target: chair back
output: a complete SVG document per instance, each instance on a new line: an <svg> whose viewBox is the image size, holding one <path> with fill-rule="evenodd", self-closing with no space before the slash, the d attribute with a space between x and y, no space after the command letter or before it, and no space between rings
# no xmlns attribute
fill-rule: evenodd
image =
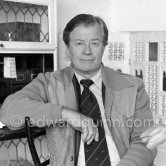
<svg viewBox="0 0 166 166"><path fill-rule="evenodd" d="M36 166L45 166L49 165L49 159L41 163L38 155L37 152L34 142L34 139L40 136L45 135L46 135L46 132L44 128L42 128L32 127L31 122L30 124L30 119L29 117L25 117L25 125L26 133L28 144L32 158L35 165Z"/></svg>

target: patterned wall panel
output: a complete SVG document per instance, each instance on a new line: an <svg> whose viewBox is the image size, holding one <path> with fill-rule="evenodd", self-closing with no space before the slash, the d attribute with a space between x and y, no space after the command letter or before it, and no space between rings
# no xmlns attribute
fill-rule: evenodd
<svg viewBox="0 0 166 166"><path fill-rule="evenodd" d="M161 67L161 75L160 73L161 77L160 75L161 79L161 89L160 87L161 91L162 91L166 93L166 64L162 64L164 65Z"/></svg>
<svg viewBox="0 0 166 166"><path fill-rule="evenodd" d="M159 67L156 65L147 65L146 68L146 79L145 86L146 84L146 89L150 97L150 105L151 109L155 115L156 114L158 113L158 90L159 86L158 82L159 78L158 72L159 74Z"/></svg>
<svg viewBox="0 0 166 166"><path fill-rule="evenodd" d="M125 47L123 42L109 42L108 47L108 57L110 61L124 61L124 52L125 50L124 49Z"/></svg>
<svg viewBox="0 0 166 166"><path fill-rule="evenodd" d="M161 102L161 114L164 116L166 116L166 96L161 96L161 100L160 98Z"/></svg>
<svg viewBox="0 0 166 166"><path fill-rule="evenodd" d="M164 32L131 32L130 34L131 50L131 58L132 74L136 76L136 72L143 70L143 79L145 83L146 87L146 91L148 92L150 99L150 105L151 109L153 112L155 117L158 117L160 121L160 119L164 119L165 116L166 118L165 108L164 101L165 103L166 89L166 32L162 31ZM153 48L150 47L149 43L157 43L157 51L154 52ZM154 56L154 54L157 56L156 60L152 59L151 58L151 61L149 56ZM137 74L138 78L142 74Z"/></svg>
<svg viewBox="0 0 166 166"><path fill-rule="evenodd" d="M133 50L134 57L134 61L139 62L141 62L145 60L145 43L143 42L135 42L133 43L134 45L134 52Z"/></svg>
<svg viewBox="0 0 166 166"><path fill-rule="evenodd" d="M144 42L139 42L139 41L137 42L132 42L131 45L131 52L132 58L131 56L132 63L131 61L132 70L131 72L134 76L144 79L145 71L144 72L145 68L144 70L145 55L146 51L145 44Z"/></svg>
<svg viewBox="0 0 166 166"><path fill-rule="evenodd" d="M166 42L162 42L161 45L161 58L162 62L166 62Z"/></svg>

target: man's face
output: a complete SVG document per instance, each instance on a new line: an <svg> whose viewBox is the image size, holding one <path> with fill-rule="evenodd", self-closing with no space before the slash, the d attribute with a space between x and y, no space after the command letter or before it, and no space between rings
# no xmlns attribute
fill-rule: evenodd
<svg viewBox="0 0 166 166"><path fill-rule="evenodd" d="M77 27L70 33L70 40L68 48L69 53L72 65L75 71L79 73L81 75L87 74L91 76L95 74L101 66L102 57L104 52L105 47L103 44L103 34L104 36L102 29L98 26L100 25L95 25L90 27L86 27L82 25L81 25Z"/></svg>

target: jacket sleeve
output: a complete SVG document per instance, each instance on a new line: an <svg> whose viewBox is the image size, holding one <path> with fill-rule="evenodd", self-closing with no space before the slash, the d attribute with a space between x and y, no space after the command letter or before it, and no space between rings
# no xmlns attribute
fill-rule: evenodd
<svg viewBox="0 0 166 166"><path fill-rule="evenodd" d="M7 97L2 106L0 112L0 121L13 130L15 129L22 128L24 125L24 117L29 116L33 124L39 127L48 126L52 124L54 124L61 119L61 106L59 105L54 104L50 103L50 101L48 91L49 80L50 74L48 73L46 74L39 74L38 77L31 82L21 90Z"/></svg>
<svg viewBox="0 0 166 166"><path fill-rule="evenodd" d="M154 125L154 121L152 115L149 104L149 98L147 92L145 91L144 84L142 81L143 80L138 79L138 85L136 98L135 109L134 117L133 118L133 123L134 121L132 128L130 132L130 146L127 152L120 161L118 165L116 166L151 166L153 165L153 161L155 157L157 151L156 149L150 150L146 148L146 145L141 142L140 134L150 127Z"/></svg>

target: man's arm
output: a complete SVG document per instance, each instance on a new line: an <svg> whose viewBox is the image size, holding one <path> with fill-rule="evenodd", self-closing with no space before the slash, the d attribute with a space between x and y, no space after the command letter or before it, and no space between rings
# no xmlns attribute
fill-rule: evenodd
<svg viewBox="0 0 166 166"><path fill-rule="evenodd" d="M116 166L151 166L155 157L156 153L156 149L151 150L147 149L145 145L141 140L140 135L147 129L151 126L155 125L154 124L151 111L149 105L149 98L145 90L144 85L142 81L138 79L139 84L137 92L135 107L134 121L132 129L130 135L130 146L127 152L124 156L123 159L121 159L119 164Z"/></svg>
<svg viewBox="0 0 166 166"><path fill-rule="evenodd" d="M90 144L93 140L98 141L98 130L96 126L93 122L91 118L78 113L75 111L64 107L65 105L64 87L57 79L56 81L54 74L50 74L45 75L41 74L34 80L29 84L21 90L12 95L9 96L5 101L0 112L0 121L11 129L15 130L24 127L24 119L26 116L30 117L32 124L36 126L41 127L53 125L61 121L62 119L72 126L76 130L82 131L82 140L88 144Z"/></svg>
<svg viewBox="0 0 166 166"><path fill-rule="evenodd" d="M44 74L39 74L38 77L21 90L7 97L7 98L4 102L0 111L0 121L6 125L11 129L15 129L22 128L24 123L24 117L29 116L32 121L36 125L40 127L42 126L51 125L51 122L55 124L58 120L62 118L61 115L61 106L56 104L50 103L49 99L48 88L48 87L50 76L48 72L45 76Z"/></svg>

